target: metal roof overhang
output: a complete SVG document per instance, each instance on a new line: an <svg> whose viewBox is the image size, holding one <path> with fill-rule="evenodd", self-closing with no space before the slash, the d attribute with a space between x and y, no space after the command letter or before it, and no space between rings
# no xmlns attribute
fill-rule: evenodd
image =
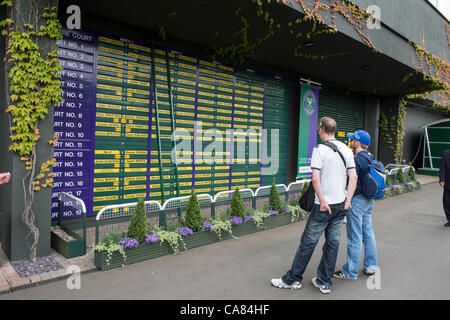
<svg viewBox="0 0 450 320"><path fill-rule="evenodd" d="M275 30L275 34L254 49L255 61L249 60L249 65L263 65L285 70L285 77L293 79L303 78L340 85L348 89L375 94L380 96L412 93L426 84L421 74L416 74L403 83L402 78L415 70L412 64L414 50L405 39L387 27L377 30L368 30L364 31L372 38L378 53L363 43L353 28L341 17L337 17L336 22L339 32L332 34L322 34L306 40L305 34L311 30L312 23L295 24L295 33L302 32L303 38L295 38L290 32L288 22L293 21L302 16L300 9L284 5L271 4L268 10L275 21L275 25L279 23L281 27ZM255 39L265 35L268 29L268 24L263 18L256 15L256 6L250 1L228 0L169 0L159 1L137 0L122 1L110 0L61 0L60 5L60 19L63 23L67 17L65 13L67 7L72 4L80 5L82 15L82 27L110 34L109 27L100 21L108 21L114 24L125 24L149 33L147 40L150 39L150 31L157 34L161 25L167 35L169 47L179 39L203 48L226 46L237 40L235 32L242 27L241 17L234 13L241 7L245 18L249 21L248 38ZM314 41L314 46L310 48L302 48L304 54L332 55L323 60L299 58L294 56L294 48L305 41Z"/></svg>

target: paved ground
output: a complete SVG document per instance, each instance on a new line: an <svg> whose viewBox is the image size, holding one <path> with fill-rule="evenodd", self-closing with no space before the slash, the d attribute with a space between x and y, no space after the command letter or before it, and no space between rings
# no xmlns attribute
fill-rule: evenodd
<svg viewBox="0 0 450 320"><path fill-rule="evenodd" d="M109 271L89 273L81 276L81 290L68 290L65 280L22 290L0 296L0 300L17 299L185 299L191 300L216 299L282 300L335 299L449 299L450 295L450 256L449 252L450 228L444 227L445 219L441 204L442 190L436 182L426 185L419 191L376 202L376 209L373 215L381 271L377 289L370 290L367 286L367 278L361 272L357 281L334 280L332 295L322 295L311 283L321 256L322 238L304 275L304 285L300 291L273 288L270 284L270 278L281 276L289 268L305 225L305 221L278 228L245 236L237 240L229 240L171 255ZM346 258L346 232L343 228L337 267L342 267Z"/></svg>

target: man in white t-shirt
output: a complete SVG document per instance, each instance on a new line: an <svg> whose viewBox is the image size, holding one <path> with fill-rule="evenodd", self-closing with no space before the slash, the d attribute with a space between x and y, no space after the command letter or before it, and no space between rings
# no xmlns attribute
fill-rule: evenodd
<svg viewBox="0 0 450 320"><path fill-rule="evenodd" d="M331 285L340 242L340 233L344 220L351 205L351 201L357 184L357 175L352 151L343 143L335 139L335 134L337 127L336 120L324 116L320 121L318 130L323 144L314 148L311 160L312 181L316 195L315 204L311 211L291 268L282 278L272 279L272 285L279 288L300 289L302 285L303 275L321 235L325 232L325 241L322 258L317 270L317 277L312 279L313 285L325 294L331 292ZM332 144L331 147L325 144Z"/></svg>

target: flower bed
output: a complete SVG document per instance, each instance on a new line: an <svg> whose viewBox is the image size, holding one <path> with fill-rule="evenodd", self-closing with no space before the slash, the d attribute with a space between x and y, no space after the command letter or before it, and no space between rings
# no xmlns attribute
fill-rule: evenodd
<svg viewBox="0 0 450 320"><path fill-rule="evenodd" d="M95 265L99 270L107 270L170 254L175 254L182 251L202 246L268 229L274 228L296 222L306 218L307 212L302 213L300 207L290 206L286 206L281 213L274 211L254 211L252 215L248 215L243 219L239 217L232 216L225 220L207 220L203 222L201 230L194 232L189 228L185 226L179 228L175 231L170 231L162 230L158 227L153 227L153 232L147 235L144 243L140 243L137 239L126 237L124 233L116 231L115 239L108 245L100 245L96 246L94 255Z"/></svg>
<svg viewBox="0 0 450 320"><path fill-rule="evenodd" d="M95 247L95 266L101 270L106 270L170 254L175 254L182 251L257 232L278 227L306 219L309 214L298 206L298 200L294 199L288 204L283 204L279 201L272 201L260 210L255 210L241 205L242 199L236 198L233 206L217 219L204 219L194 193L190 206L194 214L190 215L186 214L186 218L178 220L181 225L172 226L171 230L164 230L157 226L149 228L146 224L146 216L144 211L136 209L132 219L133 228L130 227L127 233L120 231L112 231L104 237L103 242ZM386 187L385 198L420 189L420 181L413 181ZM270 197L279 198L278 193L272 192Z"/></svg>
<svg viewBox="0 0 450 320"><path fill-rule="evenodd" d="M385 194L383 198L383 199L388 198L405 193L421 189L421 185L419 181L415 180L411 181L412 182L399 183L395 185L389 186L386 187Z"/></svg>

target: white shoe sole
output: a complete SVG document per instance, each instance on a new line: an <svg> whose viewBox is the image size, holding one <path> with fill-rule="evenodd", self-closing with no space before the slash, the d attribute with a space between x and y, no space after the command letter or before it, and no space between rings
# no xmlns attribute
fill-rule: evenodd
<svg viewBox="0 0 450 320"><path fill-rule="evenodd" d="M321 288L321 287L317 282L315 277L313 280L312 278L312 282L315 287L319 289L321 293L326 294L330 294L331 292L331 290L330 289L326 290Z"/></svg>
<svg viewBox="0 0 450 320"><path fill-rule="evenodd" d="M272 286L277 287L275 288L287 289L296 290L300 289L302 285L300 284L299 286L293 287L287 285L282 282L280 284L277 280L279 279L272 279L271 282Z"/></svg>

